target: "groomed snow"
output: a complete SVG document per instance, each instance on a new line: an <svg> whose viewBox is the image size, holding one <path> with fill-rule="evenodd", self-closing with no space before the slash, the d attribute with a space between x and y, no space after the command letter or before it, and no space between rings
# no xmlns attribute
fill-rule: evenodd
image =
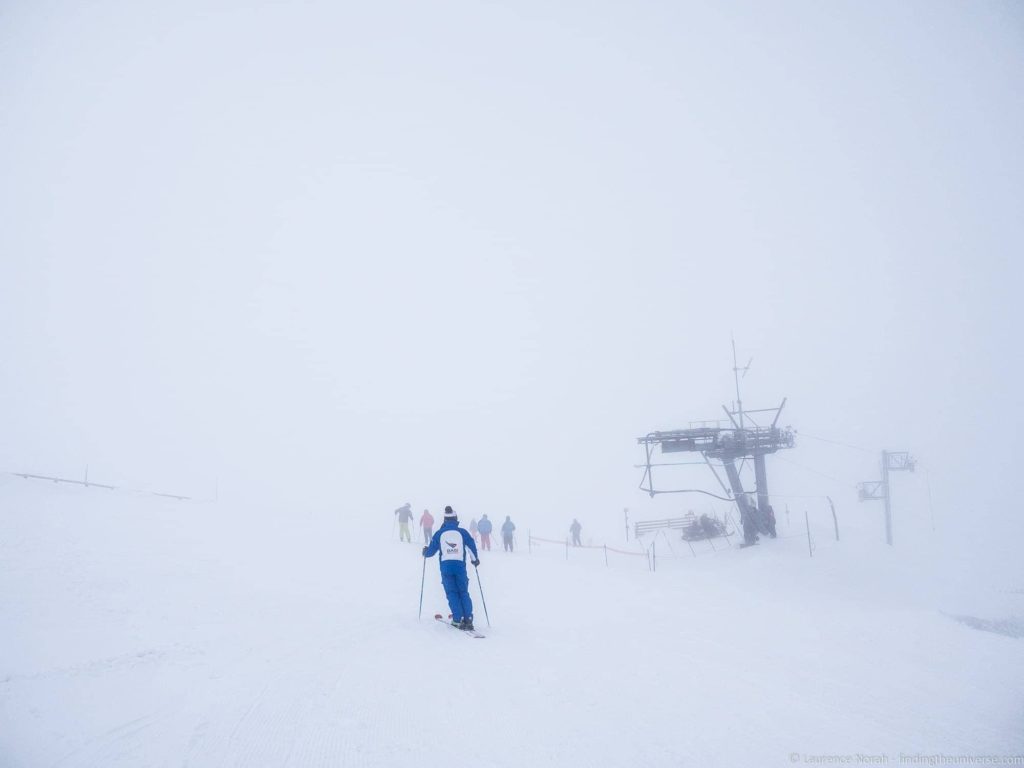
<svg viewBox="0 0 1024 768"><path fill-rule="evenodd" d="M1024 640L967 626L952 615L1016 621L1024 612L1020 584L966 585L883 547L819 541L813 559L799 536L694 559L661 557L655 574L642 558L613 557L608 568L600 551L569 553L553 545L525 553L526 520L520 520L520 553L484 552L480 571L493 626L488 629L474 582L478 624L488 638L472 641L429 620L444 604L435 560L427 564L423 621L416 619L422 563L417 546L397 542L389 509L347 509L330 501L277 509L189 503L4 479L0 484L0 763L4 768L184 766L642 766L762 766L808 764L814 755L886 754L894 766L902 753L1024 754Z"/></svg>

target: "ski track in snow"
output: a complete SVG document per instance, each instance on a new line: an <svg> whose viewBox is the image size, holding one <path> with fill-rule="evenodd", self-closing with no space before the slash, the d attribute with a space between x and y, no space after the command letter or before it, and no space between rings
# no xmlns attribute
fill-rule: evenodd
<svg viewBox="0 0 1024 768"><path fill-rule="evenodd" d="M893 585L897 567L821 550L813 561L801 556L800 542L776 542L751 552L726 551L703 560L665 559L653 575L627 558L606 569L600 555L539 548L532 554L485 553L480 570L495 626L487 628L475 579L471 584L476 620L487 639L470 643L431 618L447 611L434 560L427 565L422 621L415 618L422 564L418 548L388 539L388 525L341 517L255 524L224 509L90 496L86 493L25 493L0 523L0 584L5 585L0 634L9 641L0 667L0 762L6 768L275 767L446 765L463 758L477 766L788 765L790 753L896 752L1024 753L1020 688L1024 678L1024 641L960 624L973 610L941 612L930 596ZM995 614L975 620L979 628L1012 626ZM1019 613L1021 598L1006 590L1000 606ZM881 567L893 570L885 579L872 577Z"/></svg>
<svg viewBox="0 0 1024 768"><path fill-rule="evenodd" d="M139 758L138 752L146 737L146 733L157 721L156 716L145 716L128 721L106 731L97 737L89 740L82 746L75 749L54 763L54 768L61 768L67 766L98 766L112 764L125 764Z"/></svg>

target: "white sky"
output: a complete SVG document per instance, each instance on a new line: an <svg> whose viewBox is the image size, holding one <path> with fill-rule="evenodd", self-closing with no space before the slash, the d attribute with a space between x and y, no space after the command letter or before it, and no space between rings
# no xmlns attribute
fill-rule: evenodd
<svg viewBox="0 0 1024 768"><path fill-rule="evenodd" d="M972 509L986 526L1022 523L1007 488L1021 464L1021 253L1024 235L1024 10L1013 2L702 4L666 3L72 3L1 0L0 16L0 469L71 473L192 493L221 492L278 498L296 484L345 509L390 510L402 503L550 519L554 531L576 515L586 522L693 506L678 497L650 502L638 489L636 436L718 416L732 396L730 332L754 366L744 383L746 406L763 408L789 396L784 424L870 449L910 449L930 471L933 496L946 520ZM801 438L796 450L768 464L774 489L793 495L833 493L849 514L860 514L852 484L877 476L877 456ZM905 505L923 515L922 481L905 479ZM714 490L711 474L697 469L690 484Z"/></svg>

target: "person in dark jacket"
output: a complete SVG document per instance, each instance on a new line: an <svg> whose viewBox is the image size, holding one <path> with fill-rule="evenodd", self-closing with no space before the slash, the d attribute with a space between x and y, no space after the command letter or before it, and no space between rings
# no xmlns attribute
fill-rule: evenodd
<svg viewBox="0 0 1024 768"><path fill-rule="evenodd" d="M405 505L395 510L395 515L399 523L400 535L400 541L406 541L411 542L411 535L409 525L413 518L414 514L411 509L411 504L407 502Z"/></svg>
<svg viewBox="0 0 1024 768"><path fill-rule="evenodd" d="M514 533L516 528L515 524L510 521L510 516L506 516L506 520L503 524L501 528L504 550L508 552L512 552L514 548Z"/></svg>
<svg viewBox="0 0 1024 768"><path fill-rule="evenodd" d="M572 536L572 540L573 546L581 546L580 536L582 527L578 520L574 518L573 522L569 529Z"/></svg>
<svg viewBox="0 0 1024 768"><path fill-rule="evenodd" d="M456 513L450 506L446 506L442 525L432 538L429 545L423 548L423 556L427 559L440 552L440 569L442 582L452 615L452 624L462 629L473 630L473 608L469 590L469 582L466 564L467 551L472 553L472 563L474 567L480 565L476 545L471 535L464 529L459 526Z"/></svg>

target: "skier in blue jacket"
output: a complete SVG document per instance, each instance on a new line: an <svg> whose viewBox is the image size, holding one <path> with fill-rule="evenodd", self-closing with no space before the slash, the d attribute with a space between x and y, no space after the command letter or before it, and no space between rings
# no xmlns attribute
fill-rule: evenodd
<svg viewBox="0 0 1024 768"><path fill-rule="evenodd" d="M472 553L472 563L475 567L480 565L476 545L470 533L459 526L456 512L449 506L445 506L443 525L434 534L429 545L423 548L423 556L429 558L440 551L440 569L442 582L452 614L452 624L462 629L473 630L473 607L469 592L469 582L466 565L467 550Z"/></svg>

